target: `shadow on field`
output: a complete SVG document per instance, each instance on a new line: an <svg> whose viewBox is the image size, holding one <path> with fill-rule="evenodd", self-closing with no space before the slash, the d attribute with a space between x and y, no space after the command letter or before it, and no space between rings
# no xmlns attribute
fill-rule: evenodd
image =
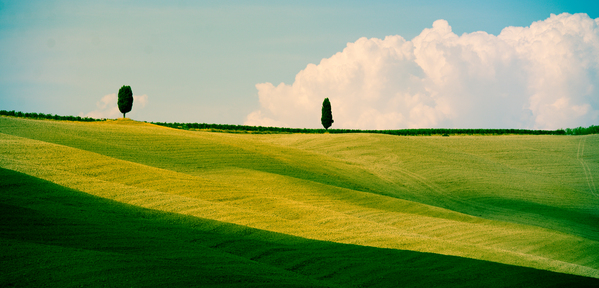
<svg viewBox="0 0 599 288"><path fill-rule="evenodd" d="M107 287L160 287L229 286L252 287L493 287L599 287L599 279L590 278L443 255L349 245L311 240L204 219L141 208L93 196L10 170L0 168L0 269L0 287Z"/></svg>
<svg viewBox="0 0 599 288"><path fill-rule="evenodd" d="M550 229L586 238L595 241L599 241L599 234L596 227L599 222L599 215L596 211L590 210L584 211L573 209L568 209L536 203L528 201L512 199L487 197L476 201L488 207L497 207L504 210L507 209L509 213L503 212L502 215L495 215L491 216L493 209L487 209L485 212L488 218L507 221Z"/></svg>

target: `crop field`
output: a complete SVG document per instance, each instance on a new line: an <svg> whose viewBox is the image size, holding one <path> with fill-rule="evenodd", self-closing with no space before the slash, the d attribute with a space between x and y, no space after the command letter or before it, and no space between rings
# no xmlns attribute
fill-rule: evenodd
<svg viewBox="0 0 599 288"><path fill-rule="evenodd" d="M180 130L125 119L97 122L76 122L0 117L0 287L452 287L599 287L599 135L572 136L560 135L441 136L397 136L377 134L235 134Z"/></svg>

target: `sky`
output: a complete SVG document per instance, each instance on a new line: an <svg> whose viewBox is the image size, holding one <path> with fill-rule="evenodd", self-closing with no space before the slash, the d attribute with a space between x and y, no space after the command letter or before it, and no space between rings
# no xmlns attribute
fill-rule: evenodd
<svg viewBox="0 0 599 288"><path fill-rule="evenodd" d="M121 118L116 104L118 89L124 85L131 86L135 100L128 117L139 121L238 124L308 128L320 128L320 108L325 97L330 99L335 122L331 128L362 129L445 128L504 128L555 129L599 125L599 2L591 1L197 1L26 1L0 0L0 110L9 110L102 118Z"/></svg>

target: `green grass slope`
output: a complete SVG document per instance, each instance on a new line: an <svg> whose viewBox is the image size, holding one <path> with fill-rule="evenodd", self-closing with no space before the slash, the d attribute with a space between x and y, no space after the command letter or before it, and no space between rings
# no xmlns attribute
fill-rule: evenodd
<svg viewBox="0 0 599 288"><path fill-rule="evenodd" d="M463 285L475 287L473 266L506 264L599 278L598 199L593 177L599 167L598 136L399 137L380 135L238 135L175 130L132 121L115 121L99 123L80 123L34 120L0 117L0 167L52 182L64 188L130 205L185 217L260 229L256 240L263 241L277 235L291 235L325 242L313 242L355 244L350 247L407 253L415 259L451 254L462 258L444 256L431 262L477 259L486 261L454 263L451 274L470 279ZM399 279L387 275L376 281L366 275L381 275L383 268L363 263L374 263L372 255L355 260L323 260L334 254L304 259L300 263L326 263L323 267L347 265L334 271L334 281L319 284L350 285L359 274L369 286L376 282L392 284L381 279ZM298 257L295 253L285 253L285 249L268 252L268 259L278 259L274 268L297 273L281 260ZM246 236L233 233L234 240L218 247L231 249L226 252L247 250ZM416 274L434 282L448 282L441 272L420 267ZM526 282L528 272L513 271L503 266L505 270ZM408 267L411 259L385 267ZM278 277L299 279L307 274L301 273ZM490 276L490 283L500 285L498 276ZM303 257L308 248L302 246L296 249ZM311 280L320 281L326 278L307 275ZM285 244L289 238L276 243ZM232 253L253 260L249 256Z"/></svg>
<svg viewBox="0 0 599 288"><path fill-rule="evenodd" d="M419 287L427 286L444 287L560 287L574 285L578 287L598 285L597 279L450 256L389 249L385 249L310 240L199 218L141 208L94 196L11 170L0 169L0 176L3 180L0 184L0 239L2 256L0 286L5 287L124 287L204 287L208 286L273 287Z"/></svg>
<svg viewBox="0 0 599 288"><path fill-rule="evenodd" d="M329 156L358 164L384 181L387 186L378 190L383 194L446 208L485 218L546 227L599 240L597 231L599 195L593 176L599 172L599 135L575 137L547 136L515 136L413 137L381 137L377 135L341 135L329 139L303 135L275 135L262 140Z"/></svg>
<svg viewBox="0 0 599 288"><path fill-rule="evenodd" d="M1 169L0 174L3 180L1 185L2 197L1 211L2 273L1 286L61 287L100 286L184 286L244 283L250 286L299 286L303 282L310 286L322 286L318 281L268 265L264 265L205 245L227 241L227 237L205 231L219 228L218 224L140 208L96 197L13 171ZM234 235L236 226L228 230ZM192 229L201 225L205 229Z"/></svg>

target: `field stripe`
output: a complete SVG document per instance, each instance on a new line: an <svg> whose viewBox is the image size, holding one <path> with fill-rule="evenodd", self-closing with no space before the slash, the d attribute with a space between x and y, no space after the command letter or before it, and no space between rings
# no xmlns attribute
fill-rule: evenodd
<svg viewBox="0 0 599 288"><path fill-rule="evenodd" d="M596 192L597 191L594 182L591 171L588 165L584 160L584 150L586 142L587 137L585 136L581 138L581 139L578 146L577 157L577 159L581 164L583 168L586 179L589 189L589 190L595 197L599 197Z"/></svg>
<svg viewBox="0 0 599 288"><path fill-rule="evenodd" d="M547 286L580 287L596 285L597 280L481 261L416 252L364 247L309 240L251 229L219 222L178 216L103 200L48 182L4 169L0 169L1 177L10 181L0 182L1 195L11 204L1 204L0 215L0 247L6 261L0 261L0 269L5 277L0 278L0 286L21 287L42 287L49 284L60 287L101 285L119 287L158 286L177 287L203 287L213 284L218 287L240 286L273 287L403 287L518 287Z"/></svg>
<svg viewBox="0 0 599 288"><path fill-rule="evenodd" d="M299 220L287 219L276 214L288 208L284 205L308 205L301 208L319 207L304 201L277 200L268 205L257 205L268 198L248 198L247 192L189 175L119 160L94 153L53 144L6 135L0 135L3 141L0 146L1 164L6 168L22 172L88 193L144 207L166 211L186 214L314 239L387 248L403 249L469 257L477 259L513 264L581 275L599 277L599 270L537 255L510 250L514 247L491 247L477 243L464 242L462 236L452 239L448 236L462 233L451 226L460 223L455 221L437 222L432 217L427 225L422 226L422 221L414 221L412 233L398 222L407 216L425 219L421 216L396 213L385 213L351 204L324 202L320 208L312 210L314 215L305 215ZM201 198L203 194L191 194L189 188L201 182L214 184L214 189L233 189L224 194L239 194L241 199L219 203ZM121 177L120 172L137 171L129 177ZM207 186L206 198L215 197L212 193ZM536 232L548 233L546 237L556 236L538 228ZM501 224L497 233L503 229L514 229ZM164 178L164 181L152 182L147 179ZM172 188L168 179L178 179ZM477 226L469 227L466 222L464 228L473 231ZM270 206L275 210L262 210ZM497 239L500 244L506 241ZM172 190L158 191L167 188Z"/></svg>

